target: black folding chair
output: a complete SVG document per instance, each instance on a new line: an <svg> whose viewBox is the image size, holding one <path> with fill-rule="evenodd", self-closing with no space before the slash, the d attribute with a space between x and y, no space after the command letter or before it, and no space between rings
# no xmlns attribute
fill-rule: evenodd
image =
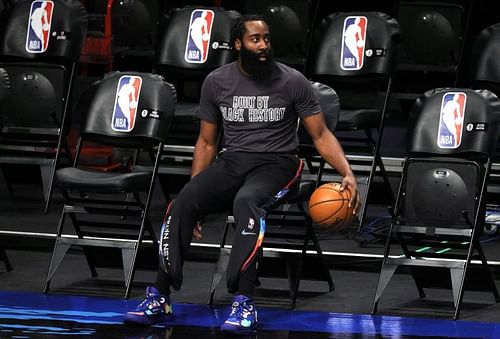
<svg viewBox="0 0 500 339"><path fill-rule="evenodd" d="M477 35L472 46L470 58L468 78L470 85L475 88L481 88L488 89L498 95L500 94L500 52L497 47L500 42L500 23L496 23L485 28Z"/></svg>
<svg viewBox="0 0 500 339"><path fill-rule="evenodd" d="M158 23L163 11L164 1L152 0L136 0L134 1L114 1L112 7L112 22L114 61L114 69L126 71L152 71L154 56L154 49L156 45Z"/></svg>
<svg viewBox="0 0 500 339"><path fill-rule="evenodd" d="M2 121L2 129L0 133L0 166L4 167L14 164L40 166L46 203L45 212L49 208L52 192L54 173L59 164L61 155L72 158L66 140L71 124L71 100L78 62L87 26L87 14L79 0L55 0L51 1L17 1L8 9L8 16L3 33L0 37L0 66L6 69L10 78L11 93L0 108L0 114ZM11 182L7 180L8 189L13 192Z"/></svg>
<svg viewBox="0 0 500 339"><path fill-rule="evenodd" d="M417 100L410 115L407 151L394 214L386 244L372 312L376 313L379 300L385 288L399 266L408 266L416 283L421 298L425 297L424 288L441 287L450 287L449 279L451 275L451 285L455 310L453 319L458 319L465 287L487 289L493 293L497 303L500 299L479 239L484 227L487 187L493 156L500 131L500 100L491 91L456 88L443 88L429 91ZM485 286L475 286L469 278L473 259L480 261L480 272L474 274L474 283L483 282ZM448 268L450 275L444 279L439 273ZM396 250L391 251L393 244L399 244Z"/></svg>
<svg viewBox="0 0 500 339"><path fill-rule="evenodd" d="M301 160L299 175L301 175L304 168L307 167L309 173L316 177L312 180L299 180L287 191L279 192L283 194L269 210L266 216L266 229L263 250L260 255L269 258L276 258L291 251L296 255L283 258L286 262L285 273L288 279L291 302L291 308L295 307L297 295L304 267L304 263L308 256L309 252L313 252L314 258L309 271L315 271L315 278L324 280L328 283L329 291L334 290L334 284L327 264L323 256L321 247L315 233L315 228L307 210L308 201L315 188L322 182L322 175L325 162L319 155L305 129L300 125L298 132L299 136L299 153ZM325 116L325 120L329 129L333 131L336 127L339 113L339 103L337 95L333 89L321 83L312 83ZM210 305L213 301L215 291L226 270L231 250L227 243L227 237L230 229L234 224L234 218L229 216L225 224L219 247L219 257L215 266L208 301ZM265 263L261 260L259 272L260 276L271 276L280 277L283 273L281 268L274 264L271 270L264 269Z"/></svg>
<svg viewBox="0 0 500 339"><path fill-rule="evenodd" d="M469 85L473 88L487 89L500 96L500 51L497 49L500 42L500 22L484 28L476 37L472 46L470 57L470 61L468 65L468 77ZM500 184L500 172L497 165L500 159L500 151L497 144L497 150L496 150L492 168L488 183L489 199L488 203L494 206L498 204L498 199L500 192L499 188Z"/></svg>
<svg viewBox="0 0 500 339"><path fill-rule="evenodd" d="M107 74L97 85L96 92L87 113L83 118L74 166L60 169L56 172L57 184L62 188L65 201L58 225L55 245L48 273L44 292L48 291L50 283L65 254L72 245L78 245L83 247L92 275L97 276L95 267L101 260L92 256L88 247L109 247L121 249L125 276L125 299L129 294L134 275L136 258L146 233L152 241L154 247L158 246L157 238L149 219L149 211L161 154L170 126L176 103L175 89L160 76L147 73L124 73L116 72ZM154 150L154 161L149 171L136 171L132 163L128 172L103 172L79 165L79 157L82 146L87 141L94 143L133 150L139 155L139 150ZM72 237L64 228L67 216L71 221L77 237Z"/></svg>
<svg viewBox="0 0 500 339"><path fill-rule="evenodd" d="M472 2L421 1L409 0L395 1L395 17L401 26L402 43L401 54L396 69L393 98L398 99L403 109L410 108L416 98L426 91L432 88L457 86L463 59L464 45L467 40L472 10Z"/></svg>
<svg viewBox="0 0 500 339"><path fill-rule="evenodd" d="M309 54L309 48L311 36L316 17L318 13L320 1L312 0L255 0L246 2L244 11L247 13L258 13L264 16L270 27L272 45L275 60L281 62L297 69L302 72L305 72L307 57Z"/></svg>
<svg viewBox="0 0 500 339"><path fill-rule="evenodd" d="M164 193L169 197L170 177L176 182L184 182L189 179L194 147L199 131L199 116L198 112L199 98L203 81L209 72L236 59L231 44L231 29L239 13L218 7L200 7L189 6L181 8L174 8L164 15L160 25L155 53L155 59L154 72L162 75L177 88L178 102L175 114L173 119L171 132L167 139L165 150L160 171L160 180Z"/></svg>
<svg viewBox="0 0 500 339"><path fill-rule="evenodd" d="M382 177L385 190L393 202L394 196L380 153L380 148L389 99L392 87L392 76L398 53L400 32L398 23L386 14L377 12L349 12L330 14L322 20L316 30L311 47L308 73L311 78L329 85L339 94L341 107L339 119L335 134L344 148L361 185L363 199L359 217L359 228L362 228L365 219L367 204L372 188L373 180L376 172Z"/></svg>

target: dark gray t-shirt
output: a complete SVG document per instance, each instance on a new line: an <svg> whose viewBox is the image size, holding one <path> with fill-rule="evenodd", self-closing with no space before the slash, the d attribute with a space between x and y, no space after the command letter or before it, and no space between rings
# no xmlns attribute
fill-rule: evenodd
<svg viewBox="0 0 500 339"><path fill-rule="evenodd" d="M271 79L264 81L255 80L244 75L240 70L237 61L219 68L208 75L202 87L200 106L200 120L216 123L223 121L223 146L229 151L258 152L295 153L298 145L298 139L296 131L298 117L303 117L317 113L321 110L313 90L308 80L298 71L280 63L275 63Z"/></svg>

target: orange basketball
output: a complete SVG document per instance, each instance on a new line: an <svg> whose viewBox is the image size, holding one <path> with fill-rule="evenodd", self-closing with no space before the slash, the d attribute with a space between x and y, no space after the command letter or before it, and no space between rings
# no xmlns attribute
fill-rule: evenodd
<svg viewBox="0 0 500 339"><path fill-rule="evenodd" d="M309 213L314 223L319 225L322 229L338 231L344 228L352 222L353 216L353 207L349 208L350 192L348 189L340 190L341 184L339 183L333 182L324 184L319 187L314 191L309 200Z"/></svg>

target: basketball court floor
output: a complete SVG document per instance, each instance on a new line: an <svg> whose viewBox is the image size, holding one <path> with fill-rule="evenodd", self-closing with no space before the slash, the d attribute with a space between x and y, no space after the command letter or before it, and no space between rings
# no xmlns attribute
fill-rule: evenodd
<svg viewBox="0 0 500 339"><path fill-rule="evenodd" d="M155 279L154 267L137 270L130 299L124 299L123 273L120 267L98 267L99 277L91 278L81 251L77 249L70 250L55 275L48 294L42 293L51 253L51 240L42 234L54 233L58 212L57 206L47 215L42 215L43 204L40 200L35 186L28 186L13 199L7 199L3 193L0 205L2 213L2 241L14 269L8 273L0 261L0 338L46 338L69 337L130 338L227 338L218 328L229 313L231 298L221 283L216 292L213 306L206 305L214 261L195 245L194 252L201 252L186 261L183 289L173 292L175 318L171 323L143 328L125 326L122 322L123 314L137 305L142 300L145 287ZM360 248L350 239L340 235L330 238L321 236L326 253L353 252L345 257L330 254L331 272L336 288L330 293L326 282L306 279L302 282L295 310L291 310L286 279L261 278L262 285L255 291L259 314L259 330L249 338L500 338L500 304L495 303L491 293L466 291L460 320L452 321L453 307L451 290L429 290L426 299L419 299L414 283L408 274L396 274L381 298L378 314L371 316L371 308L377 281L382 245L376 245ZM490 253L496 253L494 260L498 261L499 245L497 240L484 245ZM205 233L206 241L217 238L218 231L214 229ZM7 233L15 229L24 232L24 236L15 237Z"/></svg>
<svg viewBox="0 0 500 339"><path fill-rule="evenodd" d="M0 338L69 337L136 338L215 338L226 337L218 329L228 311L228 307L211 306L196 304L174 304L175 319L169 324L141 328L122 325L123 313L134 304L136 300L125 301L121 299L100 297L45 295L38 293L14 292L0 292ZM500 338L500 324L468 321L457 321L420 318L369 315L312 311L288 310L264 307L259 310L260 325L257 333L247 336L251 338L448 338Z"/></svg>
<svg viewBox="0 0 500 339"><path fill-rule="evenodd" d="M110 260L98 269L98 278L91 277L81 250L71 248L54 277L48 294L42 293L50 260L54 236L63 198L56 192L51 209L47 215L43 213L44 204L39 184L32 173L20 173L22 180L14 185L14 196L9 195L0 176L0 238L14 269L8 272L0 260L0 338L46 338L69 337L130 338L226 338L218 329L229 313L231 298L221 283L216 291L213 305L206 305L215 259L215 252L222 229L222 224L205 225L203 239L192 247L192 253L186 262L183 289L172 293L175 317L172 322L152 327L141 328L126 326L122 323L123 314L142 301L146 286L155 280L155 251L151 248L138 258L141 264L136 274L130 298L124 299L123 271L111 255L104 254L101 258ZM335 285L335 290L330 292L325 281L307 278L301 282L296 308L291 310L287 280L263 277L255 297L259 313L259 330L250 338L500 338L500 306L489 292L465 290L460 320L451 321L454 310L452 292L448 289L428 289L426 298L421 299L410 275L403 271L396 274L387 287L380 301L377 314L370 315L383 253L383 243L379 241L361 247L353 238L357 229L348 229L341 233L318 233ZM500 235L484 240L483 247L494 271L495 282L500 290ZM152 208L152 222L159 227L165 206L165 198L161 192L156 192ZM384 204L368 208L370 223L382 224L389 214Z"/></svg>

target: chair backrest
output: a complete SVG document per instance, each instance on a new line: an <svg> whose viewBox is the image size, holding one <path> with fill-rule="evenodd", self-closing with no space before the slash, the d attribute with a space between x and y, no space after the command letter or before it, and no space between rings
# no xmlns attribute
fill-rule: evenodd
<svg viewBox="0 0 500 339"><path fill-rule="evenodd" d="M231 44L231 29L239 13L232 11L227 11L218 7L186 7L172 9L165 17L161 25L156 52L156 65L187 70L212 70L235 59Z"/></svg>
<svg viewBox="0 0 500 339"><path fill-rule="evenodd" d="M397 4L396 13L396 17L401 26L402 34L402 44L400 62L405 64L422 65L458 66L465 32L465 27L464 10L460 4L447 3L442 1L402 1Z"/></svg>
<svg viewBox="0 0 500 339"><path fill-rule="evenodd" d="M17 1L9 11L9 15L0 44L0 55L30 59L39 59L50 60L56 58L78 61L86 32L87 24L87 14L83 5L79 0L36 0L32 1Z"/></svg>
<svg viewBox="0 0 500 339"><path fill-rule="evenodd" d="M11 85L11 94L0 110L4 113L2 118L5 125L14 127L41 128L59 129L64 120L63 133L69 132L68 127L71 123L71 117L68 112L67 108L71 99L71 91L77 63L79 58L87 28L87 13L79 0L36 0L34 1L16 1L9 9L4 33L0 38L0 62L9 74Z"/></svg>
<svg viewBox="0 0 500 339"><path fill-rule="evenodd" d="M308 62L310 76L337 76L342 77L349 76L390 75L394 67L394 60L398 53L400 30L397 21L386 14L378 12L349 12L330 14L321 21L315 33L311 50L311 61Z"/></svg>
<svg viewBox="0 0 500 339"><path fill-rule="evenodd" d="M500 43L500 23L498 23L487 27L480 32L477 36L472 47L469 68L469 79L471 83L482 87L486 86L492 90L498 95L500 94L500 51L498 47Z"/></svg>
<svg viewBox="0 0 500 339"><path fill-rule="evenodd" d="M500 100L489 90L474 90L465 88L440 88L426 92L416 102L410 114L408 140L408 151L403 176L404 208L404 218L407 223L419 225L460 228L469 228L470 226L463 217L462 212L467 212L469 219L473 222L484 220L484 211L485 205L486 183L489 173L489 169L500 130Z"/></svg>
<svg viewBox="0 0 500 339"><path fill-rule="evenodd" d="M316 95L322 111L324 116L325 122L327 126L330 131L334 132L339 118L340 110L339 98L335 91L329 86L319 82L315 82L311 81L312 88L313 88ZM298 130L299 144L304 146L307 145L313 145L312 141L308 133L305 129L301 123Z"/></svg>
<svg viewBox="0 0 500 339"><path fill-rule="evenodd" d="M131 48L139 47L154 46L156 39L156 29L159 17L160 9L160 1L142 0L137 0L133 1L114 1L112 8L112 20L113 42L113 46L121 46Z"/></svg>
<svg viewBox="0 0 500 339"><path fill-rule="evenodd" d="M258 13L263 15L269 25L274 56L276 60L297 68L302 72L308 53L308 47L314 19L314 11L318 5L317 1L315 7L310 0L255 0L253 1L247 1L245 5L245 13Z"/></svg>
<svg viewBox="0 0 500 339"><path fill-rule="evenodd" d="M493 156L500 131L500 102L496 95L488 90L476 90L465 88L438 88L427 92L417 99L410 114L407 151L410 154L422 153L440 156L456 156L462 154L473 154L489 156Z"/></svg>
<svg viewBox="0 0 500 339"><path fill-rule="evenodd" d="M105 75L96 85L95 94L88 110L81 121L81 134L84 138L121 147L132 147L149 146L165 141L175 109L176 101L175 89L172 85L164 81L163 77L149 73L129 72L113 72Z"/></svg>

